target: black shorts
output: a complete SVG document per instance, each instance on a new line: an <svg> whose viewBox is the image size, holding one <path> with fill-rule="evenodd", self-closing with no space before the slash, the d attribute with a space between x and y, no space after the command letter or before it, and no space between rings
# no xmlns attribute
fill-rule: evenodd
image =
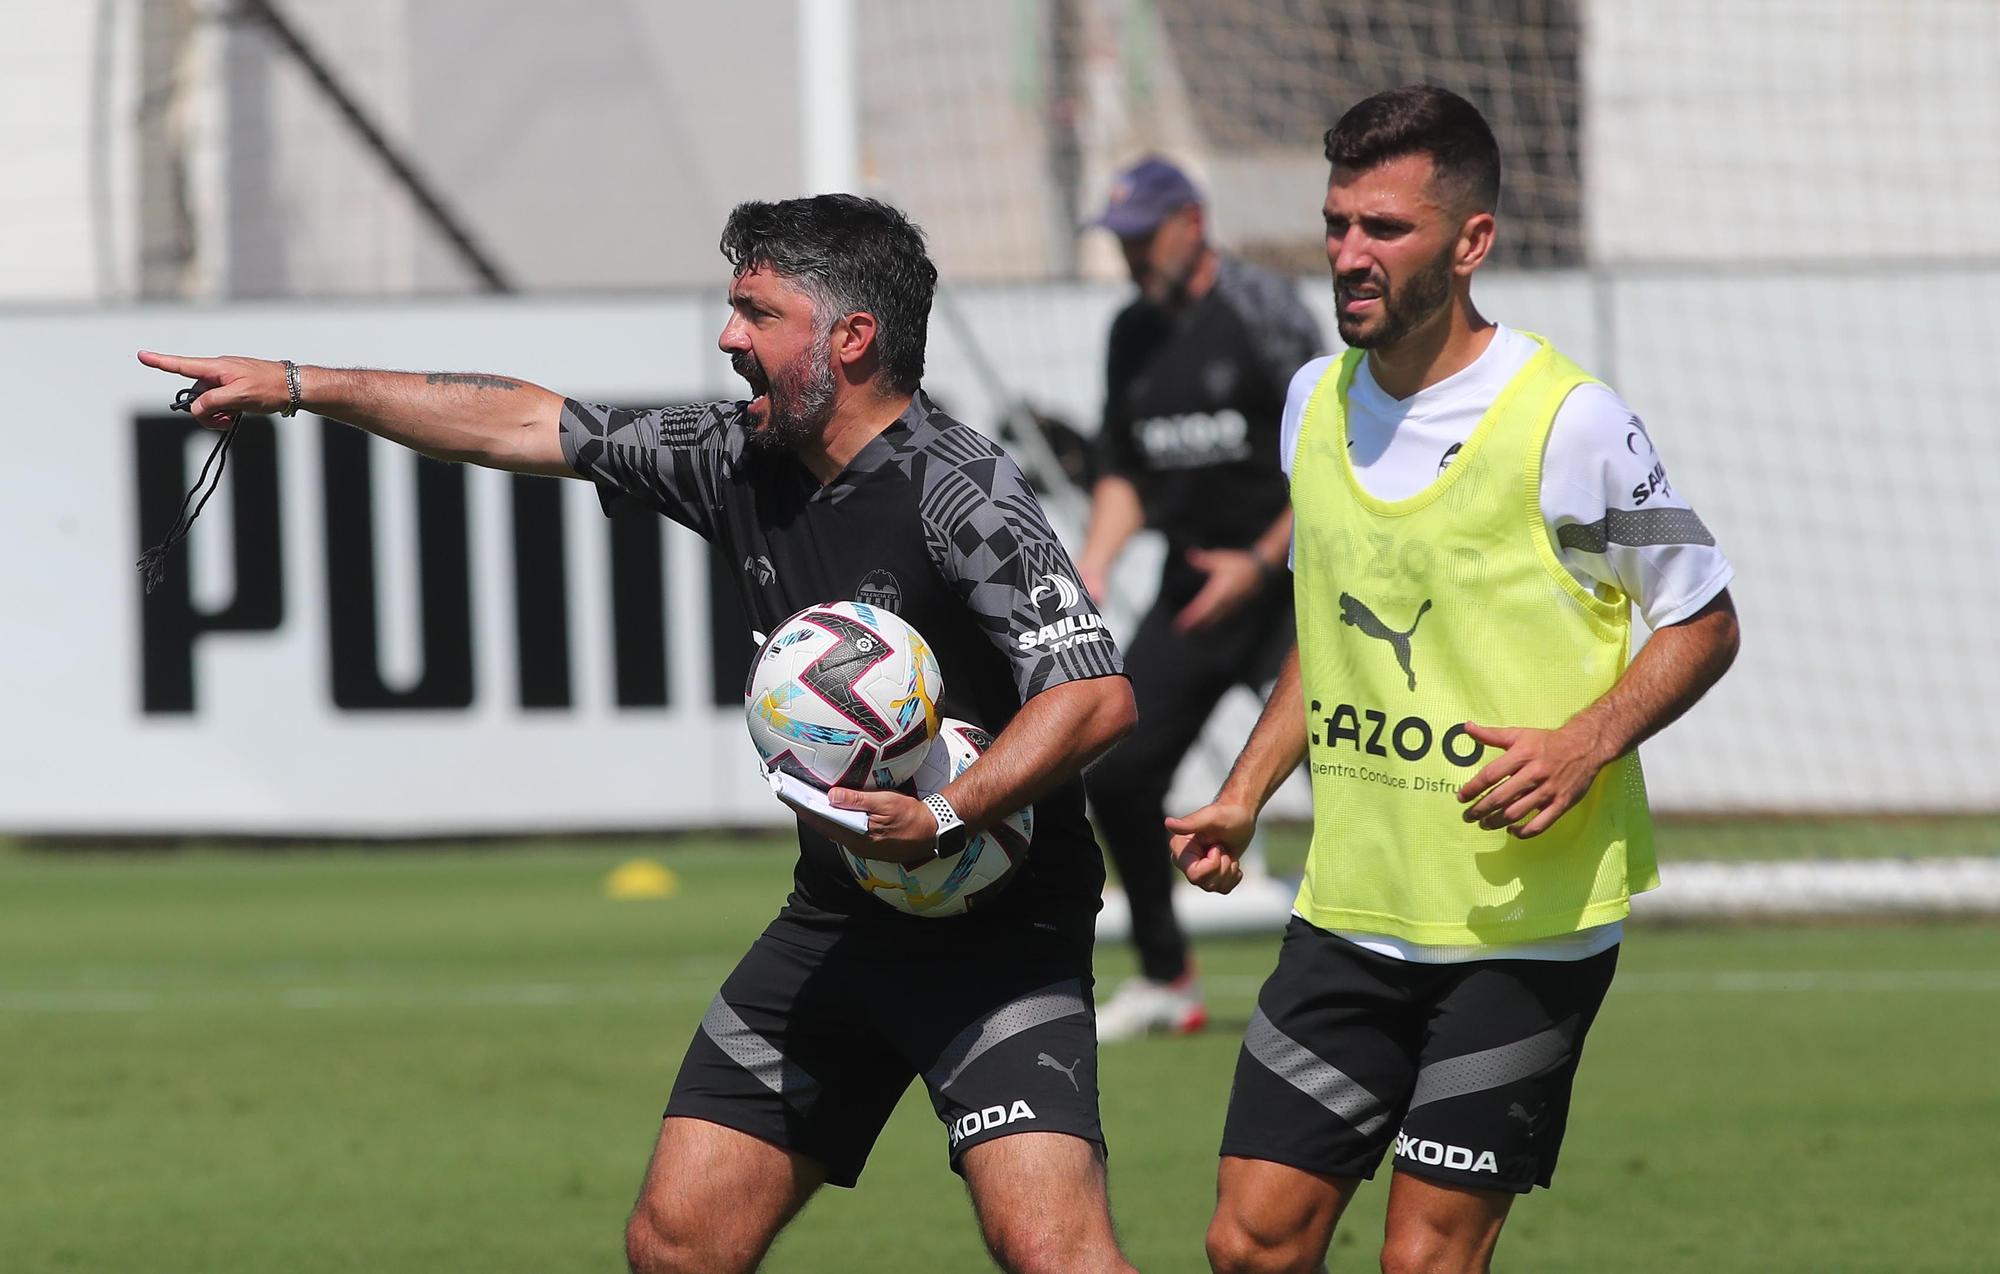
<svg viewBox="0 0 2000 1274"><path fill-rule="evenodd" d="M853 1187L877 1137L912 1080L921 1076L944 1128L950 1165L957 1172L967 1149L1019 1132L1061 1132L1082 1138L1104 1151L1098 1104L1093 982L1088 957L1024 940L1014 952L984 936L977 946L956 953L927 944L919 952L873 935L803 942L782 916L759 937L723 984L685 1056L664 1115L698 1118L735 1129L820 1161L833 1185Z"/></svg>
<svg viewBox="0 0 2000 1274"><path fill-rule="evenodd" d="M1372 1177L1383 1153L1393 1145L1396 1170L1444 1183L1521 1193L1550 1183L1566 1126L1572 1083L1585 1037L1613 978L1617 947L1580 961L1492 960L1453 964L1419 964L1378 955L1294 917L1287 928L1277 968L1264 984L1239 1057L1220 1152L1225 1156L1270 1160L1327 1176Z"/></svg>

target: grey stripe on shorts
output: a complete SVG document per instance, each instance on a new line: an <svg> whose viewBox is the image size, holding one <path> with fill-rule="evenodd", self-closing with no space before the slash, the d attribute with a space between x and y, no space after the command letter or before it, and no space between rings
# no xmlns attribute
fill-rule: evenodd
<svg viewBox="0 0 2000 1274"><path fill-rule="evenodd" d="M1560 1064L1570 1053L1578 1019L1573 1016L1560 1024L1513 1043L1433 1062L1419 1071L1409 1108L1413 1110L1429 1103L1491 1089L1541 1074Z"/></svg>
<svg viewBox="0 0 2000 1274"><path fill-rule="evenodd" d="M1031 992L1000 1007L969 1026L952 1040L927 1075L941 1076L936 1085L939 1090L947 1089L970 1064L985 1052L1021 1032L1069 1016L1087 1014L1088 1010L1080 979L1068 979Z"/></svg>
<svg viewBox="0 0 2000 1274"><path fill-rule="evenodd" d="M1383 1102L1362 1085L1281 1031L1259 1006L1245 1033L1244 1048L1262 1065L1365 1135L1372 1133L1391 1117Z"/></svg>
<svg viewBox="0 0 2000 1274"><path fill-rule="evenodd" d="M750 1028L738 1013L718 993L704 1017L701 1030L729 1057L743 1067L768 1088L799 1109L809 1106L817 1095L819 1084L813 1077L787 1058L768 1040Z"/></svg>

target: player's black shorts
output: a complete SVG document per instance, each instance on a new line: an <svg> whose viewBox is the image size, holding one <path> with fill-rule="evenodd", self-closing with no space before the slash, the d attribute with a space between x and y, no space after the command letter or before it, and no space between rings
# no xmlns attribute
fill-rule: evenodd
<svg viewBox="0 0 2000 1274"><path fill-rule="evenodd" d="M1380 956L1295 917L1288 926L1277 967L1264 985L1239 1055L1220 1154L1273 1161L1323 1175L1371 1178L1385 1151L1393 1146L1396 1170L1450 1184L1523 1193L1550 1184L1566 1125L1572 1083L1585 1037L1613 978L1617 947L1580 961L1492 960L1453 964L1420 964Z"/></svg>
<svg viewBox="0 0 2000 1274"><path fill-rule="evenodd" d="M685 1056L664 1115L693 1117L733 1128L822 1162L830 1184L853 1187L876 1139L912 1079L922 1077L945 1131L949 1162L956 1172L969 1148L1017 1132L1057 1132L1075 1135L1104 1150L1098 1103L1093 985L1088 952L1026 942L1012 952L985 936L977 947L916 950L864 933L825 942L803 941L782 916L759 937L723 984Z"/></svg>

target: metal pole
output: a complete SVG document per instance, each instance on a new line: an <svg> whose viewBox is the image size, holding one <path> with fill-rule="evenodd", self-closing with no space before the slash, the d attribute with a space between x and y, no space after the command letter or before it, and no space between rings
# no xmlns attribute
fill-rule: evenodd
<svg viewBox="0 0 2000 1274"><path fill-rule="evenodd" d="M496 261L396 145L389 140L306 41L268 0L242 0L242 15L263 24L317 86L358 137L398 181L487 292L508 293L516 290Z"/></svg>
<svg viewBox="0 0 2000 1274"><path fill-rule="evenodd" d="M807 194L859 192L861 183L859 90L854 0L798 0L797 53L802 180Z"/></svg>

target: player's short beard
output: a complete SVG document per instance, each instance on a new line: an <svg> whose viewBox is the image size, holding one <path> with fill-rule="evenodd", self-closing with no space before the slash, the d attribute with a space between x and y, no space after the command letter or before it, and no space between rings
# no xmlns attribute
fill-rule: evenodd
<svg viewBox="0 0 2000 1274"><path fill-rule="evenodd" d="M788 364L767 376L766 384L768 408L767 422L749 436L752 445L763 451L794 451L818 438L833 414L837 383L831 364L831 326L816 337L813 343ZM758 365L746 354L739 354L732 359L739 376Z"/></svg>
<svg viewBox="0 0 2000 1274"><path fill-rule="evenodd" d="M1385 288L1382 294L1382 321L1380 327L1370 332L1349 318L1336 301L1336 322L1342 341L1352 348L1371 349L1393 347L1426 321L1451 299L1453 285L1452 250L1449 246L1433 261L1415 273L1397 289Z"/></svg>

